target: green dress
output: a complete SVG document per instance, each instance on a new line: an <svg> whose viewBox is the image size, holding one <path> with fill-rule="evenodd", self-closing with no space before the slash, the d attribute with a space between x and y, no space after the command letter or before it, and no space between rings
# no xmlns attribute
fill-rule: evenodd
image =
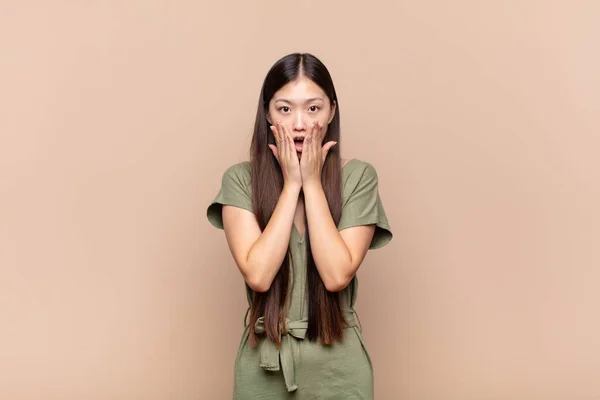
<svg viewBox="0 0 600 400"><path fill-rule="evenodd" d="M254 326L247 326L245 317L242 336L235 361L233 398L241 400L270 399L276 400L289 399L373 399L373 367L361 333L360 323L356 322L354 307L357 295L358 283L356 276L340 294L341 304L349 323L344 340L331 345L325 345L305 339L308 313L306 278L306 246L303 238L293 225L289 244L294 265L291 278L289 307L286 317L287 334L282 337L281 347L277 349L272 342L260 334L257 347L250 346L248 339L250 328L261 334L264 328L261 317ZM357 159L350 159L342 168L342 214L337 230L360 225L376 224L376 230L369 249L383 248L393 237L378 190L377 172L371 164ZM223 229L221 205L230 205L253 211L252 204L250 176L250 162L246 161L230 166L223 174L221 189L207 210L207 218L214 227ZM245 285L249 304L251 300L249 287Z"/></svg>

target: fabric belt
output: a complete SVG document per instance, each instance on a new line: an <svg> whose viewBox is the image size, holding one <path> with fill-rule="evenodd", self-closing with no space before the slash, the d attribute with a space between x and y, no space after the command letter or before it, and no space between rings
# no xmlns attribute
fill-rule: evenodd
<svg viewBox="0 0 600 400"><path fill-rule="evenodd" d="M267 371L277 371L282 370L287 390L290 392L296 391L298 387L295 380L295 363L292 345L293 340L305 340L308 324L308 319L304 319L293 321L285 318L285 326L281 327L286 333L282 335L280 348L277 348L274 342L266 338L262 341L260 359L260 366ZM354 315L358 316L354 309L344 310L344 315L349 327L357 326ZM254 330L256 334L265 334L264 317L259 317L255 323Z"/></svg>

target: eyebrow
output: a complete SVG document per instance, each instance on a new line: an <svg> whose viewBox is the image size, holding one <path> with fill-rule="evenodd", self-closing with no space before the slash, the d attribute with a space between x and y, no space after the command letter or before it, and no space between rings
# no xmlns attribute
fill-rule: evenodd
<svg viewBox="0 0 600 400"><path fill-rule="evenodd" d="M305 103L307 103L319 100L320 101L324 101L323 98L319 97L314 97L306 100ZM284 98L279 98L274 101L276 102L284 102L289 104L293 104L294 103L289 100Z"/></svg>

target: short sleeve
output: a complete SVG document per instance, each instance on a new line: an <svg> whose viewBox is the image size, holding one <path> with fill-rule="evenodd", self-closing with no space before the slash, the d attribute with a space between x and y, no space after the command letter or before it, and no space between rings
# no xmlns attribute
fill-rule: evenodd
<svg viewBox="0 0 600 400"><path fill-rule="evenodd" d="M391 241L393 236L382 201L379 194L378 187L378 176L375 168L370 164L362 161L362 165L352 171L344 185L344 190L345 198L343 203L341 219L338 225L338 230L356 226L375 224L376 228L369 249L375 249L383 247Z"/></svg>
<svg viewBox="0 0 600 400"><path fill-rule="evenodd" d="M207 208L207 217L210 223L215 227L223 230L222 209L223 205L229 205L238 207L253 212L250 179L250 170L248 161L230 166L223 174L221 184L221 188L214 199Z"/></svg>

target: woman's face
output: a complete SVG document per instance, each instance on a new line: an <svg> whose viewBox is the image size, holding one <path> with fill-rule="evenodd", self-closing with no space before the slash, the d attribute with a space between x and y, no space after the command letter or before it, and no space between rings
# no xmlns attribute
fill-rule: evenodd
<svg viewBox="0 0 600 400"><path fill-rule="evenodd" d="M287 84L275 93L269 104L267 119L271 125L276 124L278 121L287 128L293 138L305 138L314 121L319 121L325 130L333 118L335 113L335 104L332 106L329 99L323 90L316 84L312 81L304 77L302 77ZM301 156L303 143L296 141L295 144L298 156Z"/></svg>

